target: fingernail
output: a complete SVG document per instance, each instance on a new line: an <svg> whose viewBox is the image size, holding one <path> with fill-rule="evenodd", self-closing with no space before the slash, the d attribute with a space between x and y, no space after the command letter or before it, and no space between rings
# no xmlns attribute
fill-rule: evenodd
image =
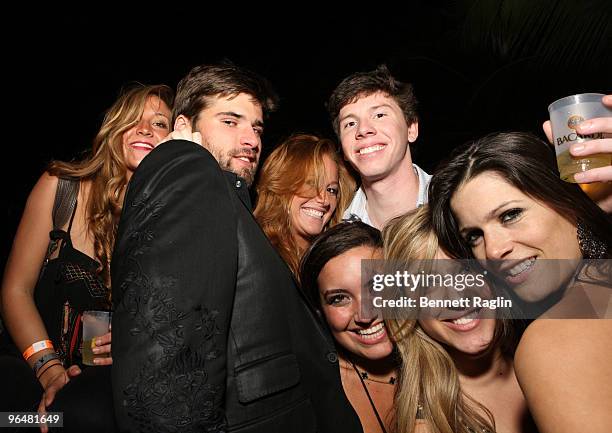
<svg viewBox="0 0 612 433"><path fill-rule="evenodd" d="M101 361L97 358L94 358L93 361L94 364L99 364L100 362Z"/></svg>
<svg viewBox="0 0 612 433"><path fill-rule="evenodd" d="M94 347L93 349L92 347L92 352L97 354L98 353L100 352L100 348L96 347Z"/></svg>
<svg viewBox="0 0 612 433"><path fill-rule="evenodd" d="M575 144L571 146L571 153L576 154L578 154L582 152L585 148L584 144Z"/></svg>
<svg viewBox="0 0 612 433"><path fill-rule="evenodd" d="M96 345L98 346L102 345L102 343L101 339L96 339L95 342Z"/></svg>
<svg viewBox="0 0 612 433"><path fill-rule="evenodd" d="M586 175L582 172L578 172L574 174L574 179L577 183L581 183L586 179Z"/></svg>

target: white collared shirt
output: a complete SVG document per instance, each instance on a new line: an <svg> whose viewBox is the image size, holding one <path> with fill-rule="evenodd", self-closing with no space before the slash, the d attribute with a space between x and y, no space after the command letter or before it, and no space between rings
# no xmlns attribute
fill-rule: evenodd
<svg viewBox="0 0 612 433"><path fill-rule="evenodd" d="M363 222L369 225L373 226L366 210L367 198L361 186L356 192L349 206L344 213L343 218L346 219L350 219L352 215L357 216ZM414 170L417 175L419 183L418 193L415 208L420 207L427 203L428 199L427 194L428 186L432 176L428 174L414 163L413 165Z"/></svg>

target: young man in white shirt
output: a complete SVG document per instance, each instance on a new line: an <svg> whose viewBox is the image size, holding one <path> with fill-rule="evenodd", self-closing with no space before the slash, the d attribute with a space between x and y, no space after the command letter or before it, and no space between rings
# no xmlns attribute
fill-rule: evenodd
<svg viewBox="0 0 612 433"><path fill-rule="evenodd" d="M344 79L336 88L329 99L328 106L335 130L340 140L345 159L352 165L361 178L361 184L344 216L347 220L356 216L364 222L380 229L391 219L423 205L427 200L427 188L431 177L412 161L410 146L418 138L418 116L416 111L417 103L411 84L397 81L384 64L373 71L356 73Z"/></svg>

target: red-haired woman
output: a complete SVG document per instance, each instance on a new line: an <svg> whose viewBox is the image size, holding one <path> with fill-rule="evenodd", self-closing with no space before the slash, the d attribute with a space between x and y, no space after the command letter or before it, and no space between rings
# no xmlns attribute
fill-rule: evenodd
<svg viewBox="0 0 612 433"><path fill-rule="evenodd" d="M282 143L270 154L262 168L256 188L258 196L254 215L265 233L295 275L297 275L300 260L313 238L330 226L341 220L343 211L347 206L354 190L354 184L333 141L313 135L299 134L290 137Z"/></svg>

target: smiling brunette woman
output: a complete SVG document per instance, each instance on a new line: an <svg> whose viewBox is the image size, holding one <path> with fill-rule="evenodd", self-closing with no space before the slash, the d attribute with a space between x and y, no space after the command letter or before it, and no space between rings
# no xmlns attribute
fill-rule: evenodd
<svg viewBox="0 0 612 433"><path fill-rule="evenodd" d="M318 237L304 256L301 266L301 279L303 289L328 325L338 348L340 372L344 391L359 416L365 433L398 432L409 432L413 429L396 424L394 401L399 371L398 359L393 352L393 345L381 316L361 311L362 280L361 269L362 260L382 258L382 241L378 230L361 222L337 224ZM415 432L422 432L421 426L416 426Z"/></svg>
<svg viewBox="0 0 612 433"><path fill-rule="evenodd" d="M520 298L528 303L550 306L542 317L557 317L565 320L536 320L529 325L519 343L515 357L516 374L538 428L543 432L576 432L588 427L589 432L609 432L612 425L612 320L582 320L582 318L612 318L611 296L612 220L575 185L562 181L557 170L554 153L548 145L535 137L524 133L501 133L487 136L457 150L446 165L436 173L430 186L430 208L434 229L443 247L454 257L474 257L501 280ZM551 262L556 272L550 272ZM589 262L582 259L598 259Z"/></svg>

